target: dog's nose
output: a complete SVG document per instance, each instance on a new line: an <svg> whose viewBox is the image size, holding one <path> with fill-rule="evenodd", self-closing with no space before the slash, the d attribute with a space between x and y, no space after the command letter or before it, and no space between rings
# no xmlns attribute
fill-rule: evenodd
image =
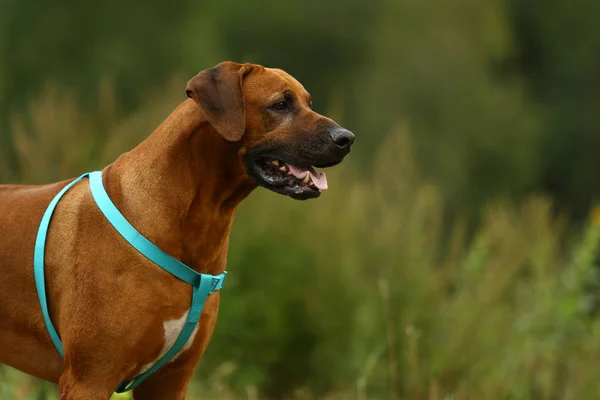
<svg viewBox="0 0 600 400"><path fill-rule="evenodd" d="M330 131L330 137L334 144L339 147L345 150L350 148L349 147L353 144L355 139L355 135L350 131L342 128L338 128Z"/></svg>

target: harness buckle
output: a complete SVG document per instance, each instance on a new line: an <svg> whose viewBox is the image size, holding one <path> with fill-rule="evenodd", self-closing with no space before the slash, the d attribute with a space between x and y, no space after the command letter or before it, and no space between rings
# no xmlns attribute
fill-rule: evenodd
<svg viewBox="0 0 600 400"><path fill-rule="evenodd" d="M212 276L212 285L211 289L210 294L214 292L223 288L224 286L225 279L227 275L227 271L226 271L221 274L217 276Z"/></svg>

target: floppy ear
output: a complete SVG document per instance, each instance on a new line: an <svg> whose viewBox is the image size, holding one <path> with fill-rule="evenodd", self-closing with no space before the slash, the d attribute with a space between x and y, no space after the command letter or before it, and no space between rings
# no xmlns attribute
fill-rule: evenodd
<svg viewBox="0 0 600 400"><path fill-rule="evenodd" d="M213 68L202 71L188 82L186 89L186 94L195 101L210 124L228 141L239 141L246 130L246 122L245 101L242 86L243 77L251 70L251 64L239 64L231 62L223 62Z"/></svg>

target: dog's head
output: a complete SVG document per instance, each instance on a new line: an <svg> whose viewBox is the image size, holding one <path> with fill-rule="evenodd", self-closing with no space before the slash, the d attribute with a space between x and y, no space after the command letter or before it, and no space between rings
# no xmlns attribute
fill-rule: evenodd
<svg viewBox="0 0 600 400"><path fill-rule="evenodd" d="M246 173L260 185L277 193L287 195L295 199L317 198L323 190L327 189L327 181L324 173L315 171L313 167L326 168L340 163L349 152L354 141L354 135L330 119L313 111L310 95L298 81L282 70L266 68L258 65L226 62L201 72L189 81L186 89L187 95L196 101L208 122L229 142L238 142Z"/></svg>

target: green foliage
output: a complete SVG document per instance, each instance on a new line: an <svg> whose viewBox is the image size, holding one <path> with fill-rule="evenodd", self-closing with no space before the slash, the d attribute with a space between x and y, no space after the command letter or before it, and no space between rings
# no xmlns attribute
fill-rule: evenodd
<svg viewBox="0 0 600 400"><path fill-rule="evenodd" d="M427 176L433 177L442 190L451 210L474 216L478 207L495 194L504 193L516 196L524 194L538 178L539 116L535 105L529 100L518 77L499 74L494 65L503 63L510 59L513 49L510 21L505 15L507 11L502 0L485 1L462 0L450 3L438 0L429 0L418 2L395 2L387 8L384 18L376 28L377 38L365 73L367 77L359 81L366 98L374 101L362 101L357 106L365 109L362 127L364 131L373 126L386 132L399 116L409 122L415 131L416 155Z"/></svg>
<svg viewBox="0 0 600 400"><path fill-rule="evenodd" d="M544 7L531 0L513 0L514 18L519 47L517 54L518 65L544 110L544 143L542 151L544 170L542 184L556 194L561 206L568 207L578 216L585 215L591 203L597 200L599 184L598 175L590 172L599 170L600 162L596 152L600 145L600 122L597 117L597 111L600 106L600 96L597 90L597 72L600 67L600 53L596 50L600 45L599 25L595 23L600 17L600 3L577 0L568 3L554 0L544 2Z"/></svg>

